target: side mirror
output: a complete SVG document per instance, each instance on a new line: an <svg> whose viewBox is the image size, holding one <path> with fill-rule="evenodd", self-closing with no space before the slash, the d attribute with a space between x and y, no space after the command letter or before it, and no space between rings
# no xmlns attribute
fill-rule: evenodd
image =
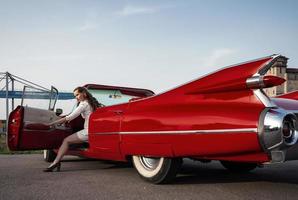
<svg viewBox="0 0 298 200"><path fill-rule="evenodd" d="M56 113L57 116L59 116L63 113L63 109L57 108L55 113Z"/></svg>

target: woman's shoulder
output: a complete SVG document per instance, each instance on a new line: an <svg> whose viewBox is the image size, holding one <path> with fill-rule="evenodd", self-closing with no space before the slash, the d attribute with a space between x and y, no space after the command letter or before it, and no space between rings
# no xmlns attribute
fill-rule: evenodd
<svg viewBox="0 0 298 200"><path fill-rule="evenodd" d="M82 101L81 101L79 105L84 107L89 105L88 101L86 100Z"/></svg>

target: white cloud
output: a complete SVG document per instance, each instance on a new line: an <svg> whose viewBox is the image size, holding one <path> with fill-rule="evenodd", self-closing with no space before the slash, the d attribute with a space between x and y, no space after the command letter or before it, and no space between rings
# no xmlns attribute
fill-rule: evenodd
<svg viewBox="0 0 298 200"><path fill-rule="evenodd" d="M117 15L122 16L138 15L143 14L150 14L158 12L163 9L172 7L174 6L141 6L129 5L125 5L120 11L116 12Z"/></svg>
<svg viewBox="0 0 298 200"><path fill-rule="evenodd" d="M122 10L119 12L118 13L119 15L126 16L133 15L144 14L148 14L157 12L159 9L160 8L146 7L140 7L129 5L125 5L127 6L124 6Z"/></svg>

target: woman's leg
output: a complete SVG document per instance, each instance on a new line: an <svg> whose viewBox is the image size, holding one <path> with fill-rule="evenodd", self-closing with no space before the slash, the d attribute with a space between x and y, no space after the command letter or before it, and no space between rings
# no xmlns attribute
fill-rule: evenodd
<svg viewBox="0 0 298 200"><path fill-rule="evenodd" d="M60 162L60 161L63 157L67 151L69 146L69 144L79 143L83 143L84 141L81 140L77 135L77 133L73 133L75 134L70 135L64 139L62 144L59 149L58 153L54 161L50 166L51 166L59 162Z"/></svg>

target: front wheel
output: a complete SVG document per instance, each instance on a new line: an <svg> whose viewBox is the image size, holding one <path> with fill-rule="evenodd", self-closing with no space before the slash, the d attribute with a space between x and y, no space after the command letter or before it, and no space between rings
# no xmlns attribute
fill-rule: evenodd
<svg viewBox="0 0 298 200"><path fill-rule="evenodd" d="M134 166L140 176L147 181L151 182L156 184L167 183L171 181L175 178L178 171L182 163L182 159L180 158L170 158L158 157L160 158L155 157L133 156L132 159Z"/></svg>
<svg viewBox="0 0 298 200"><path fill-rule="evenodd" d="M227 169L233 172L242 173L248 172L256 168L257 166L257 164L255 163L236 162L228 161L220 161L223 166Z"/></svg>

